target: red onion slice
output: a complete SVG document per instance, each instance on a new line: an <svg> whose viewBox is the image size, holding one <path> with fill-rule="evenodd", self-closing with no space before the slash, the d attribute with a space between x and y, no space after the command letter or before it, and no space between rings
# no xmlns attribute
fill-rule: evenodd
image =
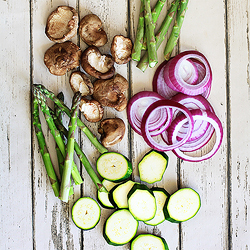
<svg viewBox="0 0 250 250"><path fill-rule="evenodd" d="M210 65L205 56L201 53L197 51L184 51L176 56L170 60L164 69L163 75L166 83L170 88L174 90L185 94L192 95L198 95L203 93L208 90L211 85L212 77L212 73ZM195 64L198 71L198 79L196 84L191 84L183 79L180 73L180 68L182 68L183 61L187 60L192 59L194 66ZM197 63L198 60L201 63Z"/></svg>
<svg viewBox="0 0 250 250"><path fill-rule="evenodd" d="M141 135L141 124L142 118L148 106L155 102L159 100L164 100L164 98L158 94L154 92L150 91L143 91L134 95L129 101L127 107L127 114L128 120L130 124L134 131L140 135ZM166 110L159 110L157 111L153 111L149 121L149 129L150 133L152 136L156 136L167 128L169 124L170 123L165 121L169 120L172 116L169 109L166 113Z"/></svg>
<svg viewBox="0 0 250 250"><path fill-rule="evenodd" d="M167 151L172 150L182 145L188 140L191 135L194 126L194 122L192 116L190 112L187 108L180 104L176 102L168 100L160 100L151 104L146 110L144 115L143 116L141 125L141 129L142 135L146 143L152 148L156 150L163 151ZM152 138L148 127L149 125L150 117L153 111L157 110L161 110L162 109L177 109L179 110L187 117L187 121L189 125L188 129L186 134L182 140L172 144L167 144L166 142L162 141L163 143L158 142Z"/></svg>
<svg viewBox="0 0 250 250"><path fill-rule="evenodd" d="M221 122L215 114L209 111L200 112L200 116L197 115L196 119L201 119L206 121L209 122L214 129L216 134L216 140L211 150L205 154L201 156L191 156L184 153L188 151L183 151L179 148L175 148L173 151L176 155L178 157L184 160L192 162L197 162L205 160L211 158L218 150L222 142L223 134L223 130ZM171 140L174 142L178 139L176 139L177 135L177 131L175 131L172 136Z"/></svg>

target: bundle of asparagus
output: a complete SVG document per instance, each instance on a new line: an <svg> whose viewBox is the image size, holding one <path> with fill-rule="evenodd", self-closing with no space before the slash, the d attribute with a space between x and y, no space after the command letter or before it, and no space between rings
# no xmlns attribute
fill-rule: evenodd
<svg viewBox="0 0 250 250"><path fill-rule="evenodd" d="M165 39L167 35L167 32L174 17L177 11L175 23L165 48L164 53L164 59L169 60L172 52L177 42L185 14L187 8L188 0L174 0L171 5L164 20L163 21L157 33L155 31L155 25L166 0L158 0L153 10L151 12L150 4L150 0L141 0L141 5L138 25L132 54L132 58L134 61L138 61L137 67L144 72L148 66L152 68L158 63L157 55L157 51L161 44ZM145 54L141 58L142 50L145 49Z"/></svg>
<svg viewBox="0 0 250 250"><path fill-rule="evenodd" d="M77 126L84 132L92 143L100 153L104 153L108 151L77 116L79 103L80 103L81 95L78 91L73 97L71 110L63 103L63 94L59 93L58 97L52 92L45 88L45 86L39 84L33 86L33 122L39 145L40 150L48 176L54 192L55 196L59 197L63 202L68 202L69 196L74 193L71 181L71 176L76 186L84 182L73 159L74 150L99 191L103 192L107 192L92 167L87 158L75 140L75 133ZM56 150L58 159L60 178L57 177L48 150L42 130L39 114L39 105L44 116L50 131L56 143ZM64 127L61 118L62 112L65 112L70 118L68 130ZM55 106L54 110L47 105L45 96L54 102Z"/></svg>

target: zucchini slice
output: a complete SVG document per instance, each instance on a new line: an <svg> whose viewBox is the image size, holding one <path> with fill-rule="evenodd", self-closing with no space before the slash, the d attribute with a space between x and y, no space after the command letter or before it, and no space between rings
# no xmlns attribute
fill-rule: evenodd
<svg viewBox="0 0 250 250"><path fill-rule="evenodd" d="M97 170L100 175L105 179L115 182L119 182L127 179L131 176L132 172L132 165L130 161L124 156L121 154L114 152L109 152L101 155L98 159L96 165L97 163Z"/></svg>
<svg viewBox="0 0 250 250"><path fill-rule="evenodd" d="M161 223L166 220L165 217L163 210L165 204L167 199L171 196L170 195L164 188L156 187L154 187L150 189L152 190L156 200L157 209L154 218L148 221L145 221L146 224L149 225L155 226L160 224Z"/></svg>
<svg viewBox="0 0 250 250"><path fill-rule="evenodd" d="M155 150L152 150L146 154L139 163L138 166L139 174L141 181L151 184L161 180L166 169L168 164L168 157L164 152L160 152Z"/></svg>
<svg viewBox="0 0 250 250"><path fill-rule="evenodd" d="M169 200L166 203L164 207L164 213L167 220L171 222L181 222L186 221L190 219L195 216L199 209L200 209L201 203L199 194L197 192L190 188L183 188L181 189L180 189L170 196Z"/></svg>
<svg viewBox="0 0 250 250"><path fill-rule="evenodd" d="M132 239L135 235L137 231L139 223L138 222L127 209L122 209L116 211L108 218L106 222L105 222L103 235L108 244L116 246L123 245L131 241Z"/></svg>
<svg viewBox="0 0 250 250"><path fill-rule="evenodd" d="M75 203L72 208L72 219L76 226L82 229L87 230L94 228L99 221L100 219L101 211L100 207L97 202L93 199L89 197L85 197L78 199Z"/></svg>
<svg viewBox="0 0 250 250"><path fill-rule="evenodd" d="M169 250L168 246L164 238L150 234L139 234L131 243L131 250L149 250L153 249L162 250Z"/></svg>
<svg viewBox="0 0 250 250"><path fill-rule="evenodd" d="M117 207L121 209L122 208L128 208L128 201L127 196L129 192L135 183L135 182L129 180L117 186L112 190L111 189L110 195L110 199L113 204L116 204Z"/></svg>
<svg viewBox="0 0 250 250"><path fill-rule="evenodd" d="M97 198L102 207L110 209L116 208L115 207L110 201L109 197L109 193L98 191L97 194ZM119 183L112 182L108 180L104 179L102 182L103 186L108 190L106 191L109 191L113 188L119 184Z"/></svg>
<svg viewBox="0 0 250 250"><path fill-rule="evenodd" d="M131 213L137 221L146 221L151 220L155 216L156 210L156 200L153 193L146 185L142 184L138 184L136 183L129 192L128 195L128 206Z"/></svg>

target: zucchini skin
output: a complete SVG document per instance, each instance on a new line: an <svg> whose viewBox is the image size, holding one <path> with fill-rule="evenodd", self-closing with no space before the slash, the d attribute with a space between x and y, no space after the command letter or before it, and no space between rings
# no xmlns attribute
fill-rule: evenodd
<svg viewBox="0 0 250 250"><path fill-rule="evenodd" d="M103 154L97 159L96 165L97 167L97 171L104 179L117 183L127 180L130 178L133 171L133 169L131 161L125 156L119 153L113 152L107 152ZM102 176L98 169L98 162L100 158L104 155L106 156L108 154L116 154L121 156L126 160L128 168L127 167L127 171L125 175L121 178L114 180L109 178L105 176Z"/></svg>
<svg viewBox="0 0 250 250"><path fill-rule="evenodd" d="M168 211L168 204L171 197L173 195L179 191L183 190L181 189L178 190L171 195L170 196L166 201L164 205L163 211L166 219L167 220L170 222L175 223L179 223L187 221L195 216L198 212L201 206L201 202L199 203L199 207L195 214L192 214L194 215L190 217L185 220L181 220L181 221L175 219L171 217ZM194 189L190 188L186 188L184 189L189 189L193 191L200 197L200 196Z"/></svg>
<svg viewBox="0 0 250 250"><path fill-rule="evenodd" d="M139 175L141 179L140 166L144 159L148 157L146 156L148 156L153 153L159 154L166 160L166 164L164 172L163 171L161 178L157 180L150 182L143 180L141 180L149 184L153 184L154 183L162 180L163 176L163 175L166 170L168 166L169 159L168 155L164 152L155 150L156 149L153 149L151 150L145 154L139 162L138 165Z"/></svg>

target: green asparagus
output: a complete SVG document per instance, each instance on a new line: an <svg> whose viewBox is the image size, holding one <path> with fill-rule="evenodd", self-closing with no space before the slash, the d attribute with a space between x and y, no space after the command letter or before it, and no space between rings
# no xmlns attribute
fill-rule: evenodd
<svg viewBox="0 0 250 250"><path fill-rule="evenodd" d="M52 100L58 107L70 117L70 111L68 107L60 100L57 98L55 94L47 89L44 85L40 84L34 84L34 88L38 91L39 91L43 94L48 98ZM98 141L98 140L93 134L79 118L77 118L77 125L85 134L96 148L102 154L109 151Z"/></svg>
<svg viewBox="0 0 250 250"><path fill-rule="evenodd" d="M141 56L141 52L143 44L144 30L144 0L141 0L141 4L139 18L137 29L136 36L133 48L132 55L132 59L136 61L139 61Z"/></svg>
<svg viewBox="0 0 250 250"><path fill-rule="evenodd" d="M175 24L173 28L167 43L165 48L164 51L164 58L167 60L169 60L171 56L172 52L174 48L177 43L184 18L187 8L188 0L181 0L180 4L178 8L177 13Z"/></svg>
<svg viewBox="0 0 250 250"><path fill-rule="evenodd" d="M40 150L43 160L49 179L53 190L56 197L60 196L59 195L59 183L51 160L42 130L39 115L39 105L38 100L34 95L33 102L33 123L35 130L36 135L38 140Z"/></svg>
<svg viewBox="0 0 250 250"><path fill-rule="evenodd" d="M54 123L53 119L51 116L50 110L44 98L39 91L38 91L35 87L33 92L34 94L37 98L41 107L41 109L44 115L46 121L49 127L50 131L54 138L56 143L58 146L64 158L66 157L66 153L64 141L60 133L56 127ZM80 174L76 165L74 163L73 165L72 176L75 184L78 185L82 184L83 182L82 178Z"/></svg>
<svg viewBox="0 0 250 250"><path fill-rule="evenodd" d="M150 4L150 0L145 0L145 4L144 13L146 28L147 46L148 51L149 63L149 67L154 67L158 62L157 56L156 43L154 31L154 22L153 24L151 9Z"/></svg>
<svg viewBox="0 0 250 250"><path fill-rule="evenodd" d="M171 6L168 11L166 16L159 29L156 36L156 48L158 51L158 49L163 41L165 40L167 33L168 30L176 12L179 5L180 0L175 0L177 1L172 2ZM144 55L139 62L137 66L138 68L144 72L147 68L149 63L148 54L147 50Z"/></svg>
<svg viewBox="0 0 250 250"><path fill-rule="evenodd" d="M81 148L77 142L75 140L74 147L75 151L80 160L85 168L87 172L91 178L98 190L99 191L104 192L108 192L104 186L103 187L102 183L96 174L86 156L83 152ZM59 131L66 136L67 136L68 132L67 130L56 116L52 114L52 116Z"/></svg>
<svg viewBox="0 0 250 250"><path fill-rule="evenodd" d="M77 125L77 117L78 109L81 97L81 93L77 92L74 96L72 102L71 116L70 118L68 135L67 139L67 143L66 156L65 158L63 171L61 184L60 189L60 199L65 202L68 202L70 187L71 186L70 181L71 174L73 166L74 145L75 139L75 132Z"/></svg>

